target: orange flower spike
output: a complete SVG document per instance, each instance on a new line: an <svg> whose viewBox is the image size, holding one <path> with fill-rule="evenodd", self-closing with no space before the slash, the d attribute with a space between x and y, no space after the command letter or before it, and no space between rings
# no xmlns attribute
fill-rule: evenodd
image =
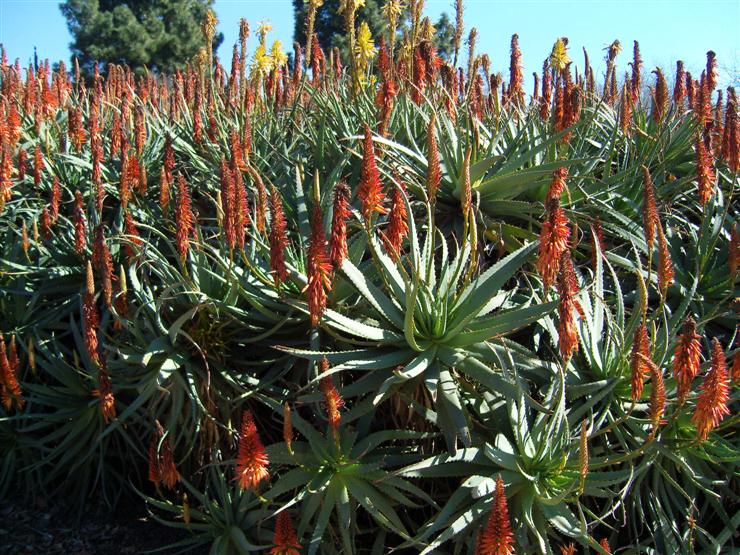
<svg viewBox="0 0 740 555"><path fill-rule="evenodd" d="M561 553L561 555L576 555L576 548L574 544L570 542L570 544L563 546L560 547Z"/></svg>
<svg viewBox="0 0 740 555"><path fill-rule="evenodd" d="M657 273L659 288L662 296L665 297L668 287L674 282L674 272L667 241L661 225L657 225L658 239L658 244L659 264Z"/></svg>
<svg viewBox="0 0 740 555"><path fill-rule="evenodd" d="M701 133L698 133L696 141L696 154L697 176L699 201L702 206L708 202L714 192L716 177L711 153Z"/></svg>
<svg viewBox="0 0 740 555"><path fill-rule="evenodd" d="M148 454L148 480L153 483L158 488L162 480L159 463L158 448L159 437L155 434L150 443Z"/></svg>
<svg viewBox="0 0 740 555"><path fill-rule="evenodd" d="M369 125L365 124L365 133L363 147L363 157L361 177L361 181L357 193L362 203L362 212L367 224L369 224L373 213L386 214L387 210L383 207L384 195L382 186L376 165L374 149L371 131Z"/></svg>
<svg viewBox="0 0 740 555"><path fill-rule="evenodd" d="M75 249L78 255L83 256L85 252L87 244L86 233L86 221L83 197L80 191L78 189L75 193L75 202L73 215L75 231Z"/></svg>
<svg viewBox="0 0 740 555"><path fill-rule="evenodd" d="M17 353L15 346L14 337L10 341L10 346L7 351L4 337L0 333L0 393L3 405L8 412L15 405L16 409L21 409L26 402L21 398L22 392L17 376L17 373L19 365Z"/></svg>
<svg viewBox="0 0 740 555"><path fill-rule="evenodd" d="M159 465L162 483L167 489L173 489L178 481L180 481L180 475L177 470L171 445L168 437L165 437L162 443L159 459Z"/></svg>
<svg viewBox="0 0 740 555"><path fill-rule="evenodd" d="M37 188L41 183L43 167L43 156L41 146L37 145L34 151L34 159L33 163L34 177L34 184Z"/></svg>
<svg viewBox="0 0 740 555"><path fill-rule="evenodd" d="M389 253L397 260L400 255L401 247L405 238L408 234L408 225L407 221L408 215L405 200L404 202L405 188L404 183L398 180L400 188L394 188L391 197L391 207L389 217L388 225L383 235L384 244Z"/></svg>
<svg viewBox="0 0 740 555"><path fill-rule="evenodd" d="M269 478L268 464L269 460L259 436L251 411L244 411L243 416L241 434L236 462L236 475L235 479L242 490L254 489L263 480Z"/></svg>
<svg viewBox="0 0 740 555"><path fill-rule="evenodd" d="M677 383L677 391L678 401L682 404L685 400L690 390L692 382L698 373L701 360L701 339L699 335L696 331L696 323L692 318L688 318L683 325L682 332L678 338L678 342L674 351L673 366L673 373Z"/></svg>
<svg viewBox="0 0 740 555"><path fill-rule="evenodd" d="M170 189L166 169L162 166L160 173L160 180L159 203L161 209L164 217L167 217L169 211L170 193Z"/></svg>
<svg viewBox="0 0 740 555"><path fill-rule="evenodd" d="M51 191L50 204L50 210L52 223L56 223L59 215L59 211L62 193L59 178L55 176L53 180L53 183Z"/></svg>
<svg viewBox="0 0 740 555"><path fill-rule="evenodd" d="M51 240L53 234L51 228L52 222L52 218L49 211L47 207L43 207L40 219L40 227L41 235L44 240Z"/></svg>
<svg viewBox="0 0 740 555"><path fill-rule="evenodd" d="M475 551L476 555L512 555L514 552L514 538L511 526L505 494L503 481L500 475L496 478L496 484L494 502L490 516L485 526L479 535Z"/></svg>
<svg viewBox="0 0 740 555"><path fill-rule="evenodd" d="M634 402L641 398L644 386L644 381L648 368L645 362L640 355L650 360L650 353L651 347L648 332L644 322L641 322L635 333L630 361L631 375L631 397Z"/></svg>
<svg viewBox="0 0 740 555"><path fill-rule="evenodd" d="M273 540L274 547L270 551L270 555L300 555L301 544L298 539L288 512L284 510L277 515Z"/></svg>
<svg viewBox="0 0 740 555"><path fill-rule="evenodd" d="M697 437L699 441L705 441L708 437L711 430L717 426L730 411L727 405L729 398L729 379L724 352L720 342L715 338L712 345L712 352L711 367L705 378L698 398L695 412L692 419L697 428Z"/></svg>
<svg viewBox="0 0 740 555"><path fill-rule="evenodd" d="M602 538L599 543L600 547L605 551L610 554L612 553L609 543L607 539L608 538Z"/></svg>
<svg viewBox="0 0 740 555"><path fill-rule="evenodd" d="M127 237L128 241L124 246L124 250L129 258L135 257L137 248L144 244L138 231L137 227L130 210L126 210L124 217L124 232Z"/></svg>
<svg viewBox="0 0 740 555"><path fill-rule="evenodd" d="M270 252L270 266L276 288L287 279L288 273L285 261L285 250L288 244L286 232L287 224L284 214L281 198L276 188L272 185L270 195L270 210L271 218L269 238Z"/></svg>
<svg viewBox="0 0 740 555"><path fill-rule="evenodd" d="M546 201L547 203L551 200L559 200L566 187L566 179L568 175L568 169L565 167L559 167L553 174L553 179L548 190Z"/></svg>
<svg viewBox="0 0 740 555"><path fill-rule="evenodd" d="M178 190L176 207L175 212L176 230L176 244L180 259L184 262L187 256L190 244L189 239L194 229L194 220L191 205L192 203L190 193L186 181L182 175L178 175Z"/></svg>
<svg viewBox="0 0 740 555"><path fill-rule="evenodd" d="M666 393L662 370L655 364L651 361L643 361L647 363L651 378L651 389L649 401L649 414L651 422L651 436L655 436L665 411L666 401Z"/></svg>
<svg viewBox="0 0 740 555"><path fill-rule="evenodd" d="M332 287L331 279L332 265L329 255L323 229L322 217L320 207L315 205L311 225L312 231L308 255L307 273L308 281L306 288L308 295L308 302L312 327L316 327L326 307L328 293Z"/></svg>
<svg viewBox="0 0 740 555"><path fill-rule="evenodd" d="M545 221L542 227L540 237L539 254L537 264L537 269L543 281L545 294L556 280L561 254L567 250L571 232L569 222L557 199L547 202Z"/></svg>
<svg viewBox="0 0 740 555"><path fill-rule="evenodd" d="M648 247L648 252L652 252L656 233L656 227L660 225L659 214L655 197L654 186L652 178L648 169L646 166L642 166L643 172L643 222L645 239Z"/></svg>
<svg viewBox="0 0 740 555"><path fill-rule="evenodd" d="M99 345L98 342L97 331L99 324L99 318L95 300L95 290L92 264L88 261L87 265L86 288L83 298L82 312L85 346L90 359L96 365L100 366L100 360L98 350Z"/></svg>
<svg viewBox="0 0 740 555"><path fill-rule="evenodd" d="M324 403L327 414L327 419L334 434L337 433L341 420L341 415L340 410L344 405L344 401L334 384L331 376L325 376L321 381L321 390L324 397ZM328 362L325 358L321 363L323 373L328 372Z"/></svg>
<svg viewBox="0 0 740 555"><path fill-rule="evenodd" d="M346 183L340 182L335 186L332 219L330 242L330 257L335 270L341 267L343 259L347 256L348 251L347 238L347 222L351 215L349 204L350 190Z"/></svg>
<svg viewBox="0 0 740 555"><path fill-rule="evenodd" d="M103 225L99 225L96 232L95 241L93 245L93 253L92 262L96 269L101 272L101 289L106 305L110 308L112 304L112 296L113 266L111 254L105 239Z"/></svg>
<svg viewBox="0 0 740 555"><path fill-rule="evenodd" d="M437 192L439 188L441 180L441 174L439 154L437 141L436 122L436 116L433 112L429 121L427 133L427 144L428 148L427 161L427 194L430 203L435 203Z"/></svg>
<svg viewBox="0 0 740 555"><path fill-rule="evenodd" d="M560 269L557 280L557 286L560 297L558 310L559 314L558 334L559 340L559 347L561 355L566 362L570 359L574 351L578 351L578 335L574 312L582 312L579 301L575 298L579 290L577 279L570 255L567 251L562 254L560 262Z"/></svg>
<svg viewBox="0 0 740 555"><path fill-rule="evenodd" d="M112 385L110 377L105 370L101 368L98 374L98 388L93 391L93 395L99 398L100 408L101 413L106 424L116 417L115 400L112 390Z"/></svg>

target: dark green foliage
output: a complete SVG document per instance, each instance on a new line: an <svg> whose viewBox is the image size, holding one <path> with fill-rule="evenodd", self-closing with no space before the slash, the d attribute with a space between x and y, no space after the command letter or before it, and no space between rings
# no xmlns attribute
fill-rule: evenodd
<svg viewBox="0 0 740 555"><path fill-rule="evenodd" d="M138 71L146 67L160 71L170 71L176 68L182 68L201 48L203 40L200 24L214 0L136 0L123 3L109 0L69 0L59 5L73 37L71 48L73 57L77 57L83 70L90 74L95 62L125 64ZM214 37L214 51L223 40L223 35L219 33Z"/></svg>

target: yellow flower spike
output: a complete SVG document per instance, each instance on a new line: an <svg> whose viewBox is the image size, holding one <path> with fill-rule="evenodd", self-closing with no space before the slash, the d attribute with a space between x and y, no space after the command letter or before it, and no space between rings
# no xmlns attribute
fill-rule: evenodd
<svg viewBox="0 0 740 555"><path fill-rule="evenodd" d="M384 5L382 9L384 16L389 20L396 20L401 15L403 7L403 3L399 0L388 0Z"/></svg>
<svg viewBox="0 0 740 555"><path fill-rule="evenodd" d="M355 49L355 53L363 63L366 63L375 57L376 51L371 32L367 23L363 21L359 27Z"/></svg>
<svg viewBox="0 0 740 555"><path fill-rule="evenodd" d="M281 41L275 40L273 43L270 56L272 60L272 64L276 67L280 67L287 63L288 58L286 54L282 51Z"/></svg>
<svg viewBox="0 0 740 555"><path fill-rule="evenodd" d="M563 37L558 38L553 47L550 57L550 63L551 67L559 71L563 71L571 61L567 52L567 38Z"/></svg>
<svg viewBox="0 0 740 555"><path fill-rule="evenodd" d="M264 46L265 44L266 37L269 31L273 28L269 20L264 20L259 22L257 30L257 33L259 37L259 43Z"/></svg>

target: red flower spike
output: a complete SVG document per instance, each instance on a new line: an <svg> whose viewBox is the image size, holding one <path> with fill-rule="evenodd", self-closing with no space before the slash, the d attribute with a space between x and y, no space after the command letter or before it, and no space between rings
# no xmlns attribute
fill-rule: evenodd
<svg viewBox="0 0 740 555"><path fill-rule="evenodd" d="M398 260L403 242L409 231L407 222L408 216L406 204L404 198L406 189L404 183L398 180L400 188L394 188L391 197L391 205L387 227L382 236L385 247L395 260Z"/></svg>
<svg viewBox="0 0 740 555"><path fill-rule="evenodd" d="M576 298L579 290L576 274L570 255L567 251L561 255L560 266L557 279L557 286L560 297L558 310L559 316L558 332L560 353L564 360L569 361L574 351L578 351L578 335L574 312L581 313L583 312L579 302Z"/></svg>
<svg viewBox="0 0 740 555"><path fill-rule="evenodd" d="M712 155L705 141L699 132L696 141L696 156L697 170L698 192L699 200L702 207L710 199L714 192L716 177L713 165Z"/></svg>
<svg viewBox="0 0 740 555"><path fill-rule="evenodd" d="M648 252L652 252L656 233L656 228L660 225L659 214L655 197L653 181L647 167L643 166L643 211L643 223L645 239L648 247Z"/></svg>
<svg viewBox="0 0 740 555"><path fill-rule="evenodd" d="M286 233L287 225L280 196L276 188L272 185L270 196L270 209L271 217L269 238L270 252L270 266L276 288L287 279L288 273L285 261L285 252L288 242Z"/></svg>
<svg viewBox="0 0 740 555"><path fill-rule="evenodd" d="M128 242L124 244L124 250L127 256L131 259L136 256L136 248L142 246L143 242L137 228L136 224L130 211L126 210L124 217L124 232L127 236Z"/></svg>
<svg viewBox="0 0 740 555"><path fill-rule="evenodd" d="M553 178L547 194L546 202L553 200L559 200L563 192L566 188L566 179L568 175L568 169L565 167L559 167L553 174Z"/></svg>
<svg viewBox="0 0 740 555"><path fill-rule="evenodd" d="M17 355L15 348L14 337L10 342L10 354L8 355L4 338L0 333L0 397L3 405L6 411L10 411L14 405L17 410L21 410L25 402L21 397L22 391L17 377L17 373L19 365Z"/></svg>
<svg viewBox="0 0 740 555"><path fill-rule="evenodd" d="M83 301L82 310L84 337L86 349L89 357L94 364L99 365L101 362L99 357L97 332L99 324L99 318L95 298L95 291L93 271L91 263L88 261L87 266L86 285L86 289L83 295Z"/></svg>
<svg viewBox="0 0 740 555"><path fill-rule="evenodd" d="M427 160L428 164L427 175L427 195L430 203L435 203L437 192L439 188L441 179L441 173L438 146L437 144L436 117L433 112L429 121L427 133L427 143L428 149Z"/></svg>
<svg viewBox="0 0 740 555"><path fill-rule="evenodd" d="M634 402L641 398L644 386L645 375L649 372L647 365L640 355L650 360L650 351L651 349L649 335L645 325L642 321L635 332L630 362L631 376L631 397Z"/></svg>
<svg viewBox="0 0 740 555"><path fill-rule="evenodd" d="M363 147L363 159L360 185L357 193L362 203L362 212L365 219L369 224L373 213L386 214L387 210L383 207L384 195L378 172L376 165L374 149L370 127L365 123L365 133Z"/></svg>
<svg viewBox="0 0 740 555"><path fill-rule="evenodd" d="M115 398L112 392L112 386L110 377L105 370L101 368L98 374L98 387L92 391L93 395L99 398L100 410L106 424L116 417Z"/></svg>
<svg viewBox="0 0 740 555"><path fill-rule="evenodd" d="M75 202L73 215L75 231L75 250L79 256L83 256L85 252L87 244L86 231L86 221L84 203L81 192L78 189L75 193Z"/></svg>
<svg viewBox="0 0 740 555"><path fill-rule="evenodd" d="M496 478L496 484L494 502L491 514L485 526L479 535L475 551L476 555L512 555L514 552L514 538L511 526L505 494L503 481L500 475Z"/></svg>
<svg viewBox="0 0 740 555"><path fill-rule="evenodd" d="M190 242L189 239L194 230L194 219L191 206L192 202L187 184L183 176L179 174L178 179L178 190L176 207L175 211L176 233L176 244L180 259L184 262L187 256Z"/></svg>
<svg viewBox="0 0 740 555"><path fill-rule="evenodd" d="M277 515L273 542L274 546L269 553L272 555L300 555L301 545L298 540L289 513L284 510Z"/></svg>
<svg viewBox="0 0 740 555"><path fill-rule="evenodd" d="M306 287L312 327L316 327L326 307L328 293L332 287L331 281L332 265L327 249L326 240L324 236L322 217L319 206L315 206L311 223L312 232L309 246L307 272L308 282Z"/></svg>
<svg viewBox="0 0 740 555"><path fill-rule="evenodd" d="M261 441L251 412L246 410L243 414L241 433L236 464L236 475L235 479L242 490L254 489L263 480L269 478L268 466L269 462L265 449Z"/></svg>
<svg viewBox="0 0 740 555"><path fill-rule="evenodd" d="M696 331L696 323L692 318L688 318L683 325L682 332L678 338L678 342L674 351L673 366L673 373L677 383L677 393L679 404L684 402L691 388L692 381L698 375L701 359L701 339L699 335Z"/></svg>
<svg viewBox="0 0 740 555"><path fill-rule="evenodd" d="M329 243L330 257L335 270L340 268L343 260L347 255L348 251L347 238L347 222L351 215L349 204L350 190L346 183L341 182L336 185L334 194L331 233Z"/></svg>
<svg viewBox="0 0 740 555"><path fill-rule="evenodd" d="M711 367L704 380L697 402L695 412L692 419L697 429L697 438L701 441L705 441L712 429L716 427L730 411L727 405L729 398L729 379L724 352L720 342L715 338L712 345L712 352Z"/></svg>
<svg viewBox="0 0 740 555"><path fill-rule="evenodd" d="M546 219L542 227L540 236L539 255L537 263L537 270L543 280L545 293L555 281L557 274L561 255L567 250L571 231L568 220L563 209L559 205L558 200L552 200L547 205Z"/></svg>
<svg viewBox="0 0 740 555"><path fill-rule="evenodd" d="M658 272L657 272L659 288L662 296L665 297L668 287L674 282L674 273L673 266L666 238L661 225L657 225L658 237L658 249L659 259Z"/></svg>

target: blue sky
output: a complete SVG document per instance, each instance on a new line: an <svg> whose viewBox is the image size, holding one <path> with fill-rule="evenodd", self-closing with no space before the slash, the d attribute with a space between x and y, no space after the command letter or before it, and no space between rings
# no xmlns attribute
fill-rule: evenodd
<svg viewBox="0 0 740 555"><path fill-rule="evenodd" d="M480 33L479 52L487 52L491 58L493 69L507 74L510 36L515 32L519 34L526 76L540 67L557 36L569 36L572 58L582 67L581 47L586 46L595 68L602 69L603 47L618 38L626 49L617 60L623 71L631 54L632 41L638 39L647 70L661 65L671 75L677 59L683 59L688 70L698 77L705 62L705 51L712 49L717 53L722 83L737 81L740 74L740 0L581 0L559 1L535 0L464 0L466 32L475 24ZM70 37L56 0L0 0L0 42L6 46L10 60L20 58L24 66L32 56L35 45L41 58L68 60ZM292 46L293 14L291 0L216 0L215 7L225 39L219 53L223 61L230 62L231 47L237 38L239 17L246 17L254 30L260 20L269 20L274 27L269 37L281 40L287 51ZM452 0L426 0L426 12L435 20L443 10L452 14ZM253 47L256 39L252 38L249 43Z"/></svg>

